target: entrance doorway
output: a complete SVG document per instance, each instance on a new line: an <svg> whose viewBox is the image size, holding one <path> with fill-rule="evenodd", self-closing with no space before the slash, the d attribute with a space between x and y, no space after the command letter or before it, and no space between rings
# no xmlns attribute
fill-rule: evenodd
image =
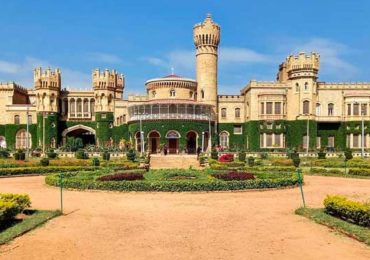
<svg viewBox="0 0 370 260"><path fill-rule="evenodd" d="M160 134L158 132L154 131L150 132L150 133L148 137L149 139L149 149L150 153L155 154L158 152L159 145L160 141Z"/></svg>
<svg viewBox="0 0 370 260"><path fill-rule="evenodd" d="M196 144L197 134L193 131L191 131L187 133L186 138L186 145L187 153L190 154L195 154L196 152Z"/></svg>
<svg viewBox="0 0 370 260"><path fill-rule="evenodd" d="M168 141L168 152L171 154L177 154L179 149L179 141L180 135L177 131L171 130L166 135L166 137Z"/></svg>
<svg viewBox="0 0 370 260"><path fill-rule="evenodd" d="M65 129L62 133L63 143L66 144L67 138L70 137L81 139L83 146L92 145L96 145L95 130L89 127L82 125L76 125Z"/></svg>
<svg viewBox="0 0 370 260"><path fill-rule="evenodd" d="M209 134L210 133L206 132L204 134L204 145L203 150L204 152L208 150L209 140Z"/></svg>

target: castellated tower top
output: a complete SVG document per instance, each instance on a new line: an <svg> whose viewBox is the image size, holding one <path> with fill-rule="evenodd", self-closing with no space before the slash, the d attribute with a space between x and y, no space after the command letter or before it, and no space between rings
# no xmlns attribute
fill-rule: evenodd
<svg viewBox="0 0 370 260"><path fill-rule="evenodd" d="M59 90L61 87L61 71L58 69L52 70L49 68L44 71L43 71L41 67L39 67L34 70L34 85L35 89L55 89Z"/></svg>
<svg viewBox="0 0 370 260"><path fill-rule="evenodd" d="M123 92L124 87L125 83L125 79L123 75L122 74L118 74L116 70L109 71L108 69L104 70L105 71L100 71L100 69L95 69L92 73L93 89L96 90L113 90L117 92Z"/></svg>
<svg viewBox="0 0 370 260"><path fill-rule="evenodd" d="M196 48L197 54L204 53L212 53L217 55L217 50L220 40L220 26L216 23L214 23L212 19L210 14L208 14L205 19L204 22L196 24L193 29L193 35L194 43Z"/></svg>
<svg viewBox="0 0 370 260"><path fill-rule="evenodd" d="M320 65L320 55L314 52L307 54L305 52L301 52L297 55L291 55L287 57L285 61L279 67L278 80L283 81L286 79L304 78L306 77L317 78Z"/></svg>

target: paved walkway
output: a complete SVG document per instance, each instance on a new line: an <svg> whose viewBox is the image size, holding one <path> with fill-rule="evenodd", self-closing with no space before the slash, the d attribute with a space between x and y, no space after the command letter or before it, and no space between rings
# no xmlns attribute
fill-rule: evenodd
<svg viewBox="0 0 370 260"><path fill-rule="evenodd" d="M66 215L52 220L43 226L15 240L9 244L0 247L0 259L187 259L345 259L370 259L370 249L363 244L345 236L330 231L327 227L316 224L305 218L296 215L292 212L301 204L298 188L292 189L269 191L203 193L133 193L65 191L65 199ZM341 194L362 199L370 198L370 180L350 179L328 177L308 176L306 180L305 192L309 206L320 207L325 194ZM58 207L59 199L59 189L43 185L43 177L12 178L0 179L0 192L25 192L30 194L34 207L42 209L54 209Z"/></svg>
<svg viewBox="0 0 370 260"><path fill-rule="evenodd" d="M158 154L155 154L151 155L150 165L151 169L161 169L176 168L189 169L189 167L192 167L196 169L200 168L199 163L197 160L197 156L195 155L166 155L166 156Z"/></svg>

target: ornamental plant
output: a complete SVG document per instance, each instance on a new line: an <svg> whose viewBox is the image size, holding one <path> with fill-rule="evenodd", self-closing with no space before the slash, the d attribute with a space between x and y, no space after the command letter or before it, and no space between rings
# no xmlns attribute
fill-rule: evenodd
<svg viewBox="0 0 370 260"><path fill-rule="evenodd" d="M92 166L100 166L100 160L98 158L94 157L93 159L92 157Z"/></svg>
<svg viewBox="0 0 370 260"><path fill-rule="evenodd" d="M49 159L53 159L57 158L57 153L52 149L47 152L47 156Z"/></svg>
<svg viewBox="0 0 370 260"><path fill-rule="evenodd" d="M104 151L102 156L103 158L103 160L109 161L110 159L110 153L108 151Z"/></svg>
<svg viewBox="0 0 370 260"><path fill-rule="evenodd" d="M249 157L248 158L248 165L249 167L253 167L254 166L255 158L251 156Z"/></svg>
<svg viewBox="0 0 370 260"><path fill-rule="evenodd" d="M226 154L222 154L224 155L220 156L218 160L221 162L233 162L234 160L234 155L230 153Z"/></svg>
<svg viewBox="0 0 370 260"><path fill-rule="evenodd" d="M244 162L245 162L246 159L246 155L245 151L241 151L240 153L239 151L238 158L239 156L239 161Z"/></svg>
<svg viewBox="0 0 370 260"><path fill-rule="evenodd" d="M348 161L350 160L353 159L352 151L349 149L348 149L344 152L345 160Z"/></svg>
<svg viewBox="0 0 370 260"><path fill-rule="evenodd" d="M143 180L144 178L144 177L143 173L137 172L120 172L122 173L118 173L107 175L102 176L97 178L98 181L128 181Z"/></svg>
<svg viewBox="0 0 370 260"><path fill-rule="evenodd" d="M231 172L223 173L218 173L211 175L214 177L225 181L240 180L238 181L245 180L251 180L255 179L255 176L251 173L246 172L230 171Z"/></svg>
<svg viewBox="0 0 370 260"><path fill-rule="evenodd" d="M40 165L43 166L49 166L49 159L47 158L42 158L40 161Z"/></svg>
<svg viewBox="0 0 370 260"><path fill-rule="evenodd" d="M136 154L134 150L132 149L130 149L126 154L128 160L133 161L135 161L136 157Z"/></svg>
<svg viewBox="0 0 370 260"><path fill-rule="evenodd" d="M321 149L318 153L318 159L326 159L326 153Z"/></svg>
<svg viewBox="0 0 370 260"><path fill-rule="evenodd" d="M218 160L218 153L216 149L212 149L211 154L211 158L215 160Z"/></svg>

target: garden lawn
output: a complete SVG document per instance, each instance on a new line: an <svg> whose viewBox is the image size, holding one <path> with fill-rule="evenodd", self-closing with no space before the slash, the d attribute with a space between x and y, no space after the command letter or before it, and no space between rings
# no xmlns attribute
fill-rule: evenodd
<svg viewBox="0 0 370 260"><path fill-rule="evenodd" d="M47 221L61 214L60 211L56 211L34 210L25 210L25 215L24 213L25 218L21 220L20 219L16 219L9 224L8 226L0 228L0 245L8 242L16 237L21 235L41 225Z"/></svg>
<svg viewBox="0 0 370 260"><path fill-rule="evenodd" d="M320 224L324 225L328 227L360 241L370 246L370 229L365 227L350 223L325 213L325 210L320 208L300 208L295 211L296 215L297 214L308 218Z"/></svg>

